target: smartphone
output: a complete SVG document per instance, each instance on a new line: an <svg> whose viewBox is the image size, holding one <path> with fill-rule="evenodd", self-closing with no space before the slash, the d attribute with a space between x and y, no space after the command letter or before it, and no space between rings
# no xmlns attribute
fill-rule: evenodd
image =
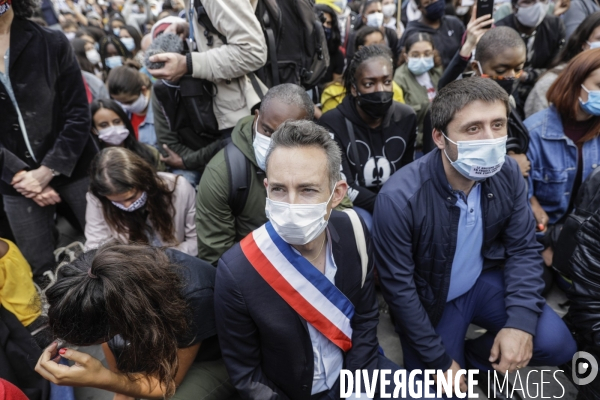
<svg viewBox="0 0 600 400"><path fill-rule="evenodd" d="M57 346L56 351L51 357L51 359L54 359L59 356L59 350L63 348L67 347L67 342L61 339L57 339L56 342L57 342Z"/></svg>
<svg viewBox="0 0 600 400"><path fill-rule="evenodd" d="M476 18L483 17L481 16L488 15L493 15L493 12L494 0L477 0L477 7ZM489 29L492 26L488 26Z"/></svg>

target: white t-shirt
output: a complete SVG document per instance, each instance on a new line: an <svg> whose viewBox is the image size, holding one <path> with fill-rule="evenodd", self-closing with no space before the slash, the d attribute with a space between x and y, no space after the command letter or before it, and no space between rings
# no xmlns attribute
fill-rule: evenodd
<svg viewBox="0 0 600 400"><path fill-rule="evenodd" d="M420 75L416 76L415 77L418 83L422 86L426 88L428 96L428 98L430 102L435 98L436 94L436 89L431 80L430 74L426 72Z"/></svg>

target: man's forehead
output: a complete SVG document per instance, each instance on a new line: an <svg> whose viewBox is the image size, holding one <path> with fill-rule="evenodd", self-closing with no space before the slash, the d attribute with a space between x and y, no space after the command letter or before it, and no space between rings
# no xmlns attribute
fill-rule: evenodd
<svg viewBox="0 0 600 400"><path fill-rule="evenodd" d="M316 183L328 178L327 157L325 151L317 146L306 146L286 147L278 146L273 151L270 157L267 172L267 179L282 184L293 182L294 185L309 183Z"/></svg>

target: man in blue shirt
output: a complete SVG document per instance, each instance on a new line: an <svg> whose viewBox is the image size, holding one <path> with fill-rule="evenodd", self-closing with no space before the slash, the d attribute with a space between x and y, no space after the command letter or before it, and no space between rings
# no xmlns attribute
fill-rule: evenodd
<svg viewBox="0 0 600 400"><path fill-rule="evenodd" d="M386 184L380 193L375 206L373 240L381 285L402 342L406 370L430 368L456 372L463 368L494 369L503 373L515 371L529 364L556 365L569 361L576 350L575 342L561 319L546 305L541 295L543 285L541 249L535 238L535 221L528 205L526 187L516 162L505 155L508 109L508 94L490 79L472 78L453 82L441 90L432 105L433 138L437 149L397 172ZM487 333L475 340L464 341L470 322L487 329Z"/></svg>

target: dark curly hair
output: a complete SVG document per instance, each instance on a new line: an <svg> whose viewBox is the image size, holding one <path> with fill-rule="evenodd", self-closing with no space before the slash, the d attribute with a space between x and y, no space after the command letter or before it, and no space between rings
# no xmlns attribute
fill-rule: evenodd
<svg viewBox="0 0 600 400"><path fill-rule="evenodd" d="M165 245L174 246L178 244L175 236L173 219L175 212L173 201L173 193L175 189L169 190L168 184L157 174L153 166L132 151L122 147L107 147L94 157L90 170L90 192L98 198L102 205L103 215L109 226L118 233L127 237L130 241L145 244L149 244L149 236L156 230ZM147 200L145 206L133 212L124 211L116 207L106 196L124 193L134 189L147 192ZM152 228L147 223L147 219L151 222Z"/></svg>
<svg viewBox="0 0 600 400"><path fill-rule="evenodd" d="M149 246L133 245L124 245L112 241L97 249L83 254L73 262L59 268L57 280L46 292L49 307L48 322L52 334L70 344L83 346L105 342L118 334L129 345L123 346L117 361L118 369L133 380L135 372L143 372L149 377L155 375L165 389L165 396L171 396L175 390L174 378L179 367L177 354L178 338L187 335L191 322L191 312L182 294L183 283L177 271L178 266L172 264L163 250Z"/></svg>
<svg viewBox="0 0 600 400"><path fill-rule="evenodd" d="M12 0L11 6L16 17L25 18L29 18L33 16L36 11L39 11L40 7L40 0Z"/></svg>
<svg viewBox="0 0 600 400"><path fill-rule="evenodd" d="M391 67L393 67L393 58L392 53L389 48L377 45L371 45L369 46L365 46L361 48L355 53L349 66L344 73L344 82L346 95L351 95L351 88L356 84L356 75L360 67L369 60L376 58L382 58L389 62Z"/></svg>

